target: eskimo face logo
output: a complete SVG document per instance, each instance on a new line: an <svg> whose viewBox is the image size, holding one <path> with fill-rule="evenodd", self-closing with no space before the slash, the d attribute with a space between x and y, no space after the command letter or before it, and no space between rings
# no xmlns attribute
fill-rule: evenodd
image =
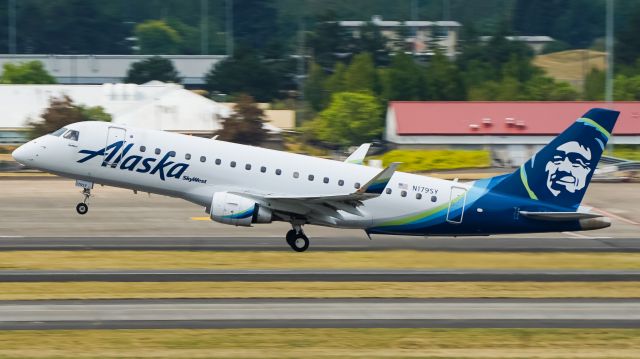
<svg viewBox="0 0 640 359"><path fill-rule="evenodd" d="M157 174L163 182L167 177L172 178L180 179L190 164L171 161L169 160L175 156L175 152L169 151L160 159L152 157L143 157L137 154L126 156L134 144L130 143L125 146L123 141L118 141L104 148L95 151L89 150L80 150L79 154L86 154L86 156L76 162L83 163L97 157L102 160L101 166L115 168L122 170L134 171L140 173L147 173L153 175Z"/></svg>
<svg viewBox="0 0 640 359"><path fill-rule="evenodd" d="M572 141L563 144L557 147L552 158L546 165L545 169L547 173L547 187L552 194L557 197L563 191L574 193L585 188L587 180L587 177L591 170L590 165L591 165L592 153L590 149L582 145L576 141Z"/></svg>

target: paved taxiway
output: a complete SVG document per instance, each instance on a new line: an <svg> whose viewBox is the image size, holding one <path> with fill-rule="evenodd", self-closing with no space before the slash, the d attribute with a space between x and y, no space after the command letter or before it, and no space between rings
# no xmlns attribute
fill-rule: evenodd
<svg viewBox="0 0 640 359"><path fill-rule="evenodd" d="M447 238L434 238L374 235L372 241L362 238L346 237L313 237L310 249L316 251L358 251L403 249L410 250L496 252L640 252L640 238L567 238L505 237ZM133 236L116 237L112 236L100 237L64 237L10 237L0 238L0 251L31 250L142 250L235 251L291 251L281 237L155 237Z"/></svg>
<svg viewBox="0 0 640 359"><path fill-rule="evenodd" d="M116 237L120 236L205 237L211 236L223 238L244 237L260 237L267 243L282 244L285 232L291 228L287 223L276 223L256 226L251 228L240 228L217 223L207 220L204 208L179 199L133 192L117 188L96 186L90 201L90 210L84 217L76 214L75 207L82 197L72 181L60 179L44 179L40 180L0 180L1 196L0 203L0 236L76 236L80 237L107 236ZM557 233L513 236L506 237L529 238L554 238L607 240L611 238L637 238L640 228L640 212L636 209L640 199L640 184L632 183L607 184L594 183L589 187L584 204L592 206L603 214L612 218L612 226L601 230L576 233ZM305 230L311 239L314 247L316 238L330 238L345 239L345 245L364 246L374 246L386 236L374 236L373 241L368 241L362 230L342 230L305 225ZM490 239L504 238L498 235Z"/></svg>
<svg viewBox="0 0 640 359"><path fill-rule="evenodd" d="M632 300L563 300L453 299L449 300L413 299L246 299L221 300L131 300L109 301L50 301L0 302L0 329L109 328L279 327L354 327L552 327L640 327L640 302Z"/></svg>
<svg viewBox="0 0 640 359"><path fill-rule="evenodd" d="M450 282L454 281L477 282L489 281L493 282L502 281L561 282L640 281L640 271L598 270L390 270L386 269L374 270L307 270L298 269L294 270L80 270L70 271L48 270L0 270L0 282L202 282L207 281L222 282L229 281L268 282L280 281L303 282L317 281L330 282Z"/></svg>

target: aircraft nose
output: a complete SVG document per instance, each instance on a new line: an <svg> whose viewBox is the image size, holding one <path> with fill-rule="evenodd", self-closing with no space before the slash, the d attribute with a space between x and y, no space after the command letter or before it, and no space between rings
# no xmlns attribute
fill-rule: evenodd
<svg viewBox="0 0 640 359"><path fill-rule="evenodd" d="M33 159L32 156L30 149L30 143L27 143L22 145L16 149L12 152L12 157L13 157L15 161L24 165L28 161Z"/></svg>

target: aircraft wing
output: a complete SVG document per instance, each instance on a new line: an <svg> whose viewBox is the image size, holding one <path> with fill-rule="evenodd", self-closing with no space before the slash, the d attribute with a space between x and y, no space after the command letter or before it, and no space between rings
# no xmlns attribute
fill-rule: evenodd
<svg viewBox="0 0 640 359"><path fill-rule="evenodd" d="M362 165L364 160L371 145L371 143L364 143L359 146L344 162L347 163L357 164Z"/></svg>
<svg viewBox="0 0 640 359"><path fill-rule="evenodd" d="M319 221L330 223L342 217L338 211L343 211L358 216L363 216L359 209L363 201L380 196L393 175L399 163L393 163L381 171L364 185L356 191L351 193L331 195L322 194L314 195L297 195L277 194L257 193L250 191L243 191L231 192L237 195L249 197L267 204L271 208L284 215L302 216Z"/></svg>

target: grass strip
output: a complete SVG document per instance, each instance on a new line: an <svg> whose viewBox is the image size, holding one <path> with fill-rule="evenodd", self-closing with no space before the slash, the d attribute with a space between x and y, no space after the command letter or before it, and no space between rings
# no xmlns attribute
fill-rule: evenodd
<svg viewBox="0 0 640 359"><path fill-rule="evenodd" d="M640 253L515 253L493 252L447 252L399 250L397 251L355 251L333 252L312 251L303 253L272 251L240 252L191 251L14 251L0 252L0 269L44 270L49 269L71 270L90 269L280 269L487 269L627 269L640 269Z"/></svg>
<svg viewBox="0 0 640 359"><path fill-rule="evenodd" d="M160 298L164 299L187 298L640 298L640 282L446 282L259 282L82 282L50 283L0 283L0 300L88 299L141 299Z"/></svg>
<svg viewBox="0 0 640 359"><path fill-rule="evenodd" d="M624 329L218 329L213 330L114 330L8 331L0 332L0 358L7 358L186 358L425 358L564 358L637 358L640 351L640 330Z"/></svg>

